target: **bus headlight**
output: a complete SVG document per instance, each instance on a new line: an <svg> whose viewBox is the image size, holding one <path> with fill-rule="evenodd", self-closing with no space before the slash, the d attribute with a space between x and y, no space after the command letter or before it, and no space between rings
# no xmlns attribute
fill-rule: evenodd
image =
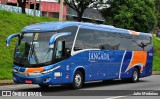
<svg viewBox="0 0 160 99"><path fill-rule="evenodd" d="M38 76L42 74L38 72L34 72L32 73L27 73L27 76Z"/></svg>
<svg viewBox="0 0 160 99"><path fill-rule="evenodd" d="M18 71L15 69L13 69L13 72L17 73Z"/></svg>
<svg viewBox="0 0 160 99"><path fill-rule="evenodd" d="M59 66L56 67L48 70L46 70L40 73L45 74L51 72L61 67Z"/></svg>

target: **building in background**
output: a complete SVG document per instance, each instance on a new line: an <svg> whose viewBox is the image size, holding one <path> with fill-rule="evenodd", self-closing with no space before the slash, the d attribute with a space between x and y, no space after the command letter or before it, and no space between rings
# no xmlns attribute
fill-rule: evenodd
<svg viewBox="0 0 160 99"><path fill-rule="evenodd" d="M44 1L41 1L40 5L41 9L40 7L43 16L51 17L58 18L59 18L60 4L55 0L56 1L52 0L53 1L49 0L51 1L46 0L42 0ZM66 20L66 5L64 5L63 10L63 20Z"/></svg>
<svg viewBox="0 0 160 99"><path fill-rule="evenodd" d="M58 0L36 0L36 6L36 10L40 10L41 11L41 15L46 17L50 17L57 18L59 17L60 5L57 1ZM34 2L35 0L26 0L26 8L33 9L34 9ZM18 6L17 0L6 0L6 3L7 5ZM66 5L64 5L63 10L63 20L66 20ZM2 4L4 4L5 0L1 0L0 4L1 3Z"/></svg>
<svg viewBox="0 0 160 99"><path fill-rule="evenodd" d="M59 17L60 5L58 2L58 0L36 0L36 6L36 10L39 10L40 11L42 16L49 17L57 18ZM82 15L83 21L87 22L102 23L105 21L105 20L99 12L98 10L90 8L89 8L85 10L83 16ZM64 5L63 10L63 20L67 20L76 21L77 15L76 11L75 11L71 8L66 5ZM26 8L33 9L34 9L34 2L35 0L26 0ZM6 3L7 5L18 6L17 0L6 0ZM5 4L5 0L0 0L1 5L2 4Z"/></svg>
<svg viewBox="0 0 160 99"><path fill-rule="evenodd" d="M100 24L104 23L105 20L102 16L98 10L91 8L87 8L84 12L82 17L84 22L101 23ZM75 12L72 8L68 7L67 8L67 14L66 15L68 16L66 16L68 20L74 20L74 22L77 18L77 15L76 10Z"/></svg>

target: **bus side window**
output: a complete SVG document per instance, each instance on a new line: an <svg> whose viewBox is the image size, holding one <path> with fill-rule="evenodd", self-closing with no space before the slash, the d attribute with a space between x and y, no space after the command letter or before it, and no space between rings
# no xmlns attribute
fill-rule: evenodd
<svg viewBox="0 0 160 99"><path fill-rule="evenodd" d="M70 57L71 53L71 50L68 48L66 48L66 43L65 39L59 39L58 43L57 41L56 55L56 59L62 60L67 58Z"/></svg>
<svg viewBox="0 0 160 99"><path fill-rule="evenodd" d="M62 58L62 41L58 41L56 54L56 58Z"/></svg>
<svg viewBox="0 0 160 99"><path fill-rule="evenodd" d="M73 43L75 36L76 33L78 28L77 26L68 26L70 27L66 27L58 31L61 32L71 32L71 35L64 38L63 39L62 41L65 41L65 48L71 51Z"/></svg>
<svg viewBox="0 0 160 99"><path fill-rule="evenodd" d="M143 36L139 36L137 37L133 37L133 41L132 50L135 50L146 51L150 50L152 47L152 41L151 37Z"/></svg>
<svg viewBox="0 0 160 99"><path fill-rule="evenodd" d="M108 44L103 44L105 45L101 45L100 44L99 49L103 49L102 50L104 49L109 50L118 50L120 44L113 46L112 46Z"/></svg>
<svg viewBox="0 0 160 99"><path fill-rule="evenodd" d="M146 45L145 50L147 51L151 50L153 45L152 44L152 37L146 37L147 42L146 40L147 47Z"/></svg>
<svg viewBox="0 0 160 99"><path fill-rule="evenodd" d="M98 49L107 50L118 50L119 46L119 44L116 39L116 35L115 35L112 33L105 31L99 31L97 30L93 32L94 38L93 42L94 46L93 44L94 48Z"/></svg>
<svg viewBox="0 0 160 99"><path fill-rule="evenodd" d="M131 49L132 41L132 37L125 34L117 34L117 41L119 42L119 46L118 50L125 50L130 51Z"/></svg>
<svg viewBox="0 0 160 99"><path fill-rule="evenodd" d="M76 51L86 49L93 49L93 30L85 29L80 29L76 39L76 42L74 47L74 51Z"/></svg>

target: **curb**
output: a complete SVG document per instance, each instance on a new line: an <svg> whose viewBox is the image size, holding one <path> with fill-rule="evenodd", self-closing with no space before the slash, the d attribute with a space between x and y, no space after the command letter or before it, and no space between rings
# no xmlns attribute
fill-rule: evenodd
<svg viewBox="0 0 160 99"><path fill-rule="evenodd" d="M15 83L14 84L13 80L0 80L0 86L7 85L14 85Z"/></svg>
<svg viewBox="0 0 160 99"><path fill-rule="evenodd" d="M152 75L160 75L160 71L152 71Z"/></svg>

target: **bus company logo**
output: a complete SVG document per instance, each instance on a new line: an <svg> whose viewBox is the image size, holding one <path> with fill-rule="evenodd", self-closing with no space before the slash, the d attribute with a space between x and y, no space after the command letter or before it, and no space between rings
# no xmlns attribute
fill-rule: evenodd
<svg viewBox="0 0 160 99"><path fill-rule="evenodd" d="M109 54L107 54L103 52L94 51L90 51L89 54L89 60L88 61L102 60L109 60L110 58L109 59Z"/></svg>
<svg viewBox="0 0 160 99"><path fill-rule="evenodd" d="M2 91L2 96L11 96L11 91Z"/></svg>

